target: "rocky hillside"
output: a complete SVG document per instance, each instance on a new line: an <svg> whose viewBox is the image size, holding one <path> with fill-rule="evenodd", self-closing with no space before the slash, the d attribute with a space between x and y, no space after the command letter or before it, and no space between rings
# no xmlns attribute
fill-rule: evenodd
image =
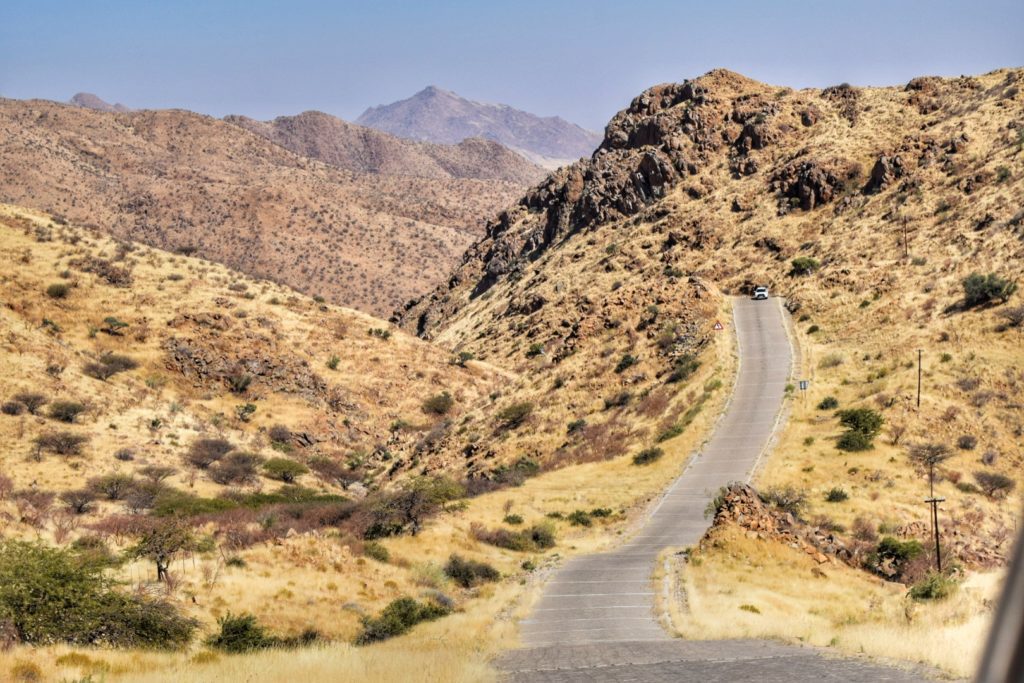
<svg viewBox="0 0 1024 683"><path fill-rule="evenodd" d="M472 240L480 234L481 217L499 210L522 191L522 183L449 177L387 176L341 170L298 155L235 125L185 111L169 110L115 114L43 101L0 100L0 200L44 210L73 222L98 226L114 235L182 253L201 255L257 277L266 277L355 308L386 315L400 303L440 282Z"/></svg>
<svg viewBox="0 0 1024 683"><path fill-rule="evenodd" d="M357 119L357 123L405 138L448 144L455 144L467 138L481 137L494 140L550 168L590 155L600 141L600 135L556 117L541 117L501 104L486 104L465 99L454 93L434 86L430 86L407 99L368 109Z"/></svg>
<svg viewBox="0 0 1024 683"><path fill-rule="evenodd" d="M125 113L132 110L128 107L119 103L112 104L107 102L94 94L85 92L79 92L72 97L69 101L70 104L80 107L92 110L115 113Z"/></svg>
<svg viewBox="0 0 1024 683"><path fill-rule="evenodd" d="M717 290L741 295L762 282L786 300L799 325L804 377L814 378L811 403L791 427L761 478L766 485L793 486L805 493L809 514L825 514L837 524L850 525L859 517L885 528L877 500L913 535L927 529L921 475L910 446L936 443L948 457L943 491L958 519L948 532L968 535L974 556L1000 556L1018 506L999 501L1000 491L984 486L996 475L1014 478L1021 460L1020 349L1015 329L1022 324L1019 294L973 299L963 285L971 273L1011 280L1018 278L1024 251L1024 216L1018 199L1024 191L1024 101L1021 70L1003 70L977 77L916 79L903 87L864 89L847 85L800 91L766 85L727 71L714 71L695 80L652 87L613 118L594 157L558 171L489 223L487 237L471 247L446 284L395 318L410 331L485 359L504 359L532 351L569 387L586 385L584 369L619 363L624 394L636 375L641 393L650 378L666 377L707 341L711 320L694 306ZM835 456L842 430L829 406L874 409L888 430L864 456ZM922 409L915 406L917 348L927 350ZM833 487L845 488L849 501L833 506L825 497Z"/></svg>
<svg viewBox="0 0 1024 683"><path fill-rule="evenodd" d="M275 451L313 467L295 482L315 487L377 487L406 472L413 456L432 469L438 467L425 449L414 450L438 414L421 409L426 399L446 393L452 414L482 401L507 382L507 375L480 363L452 364L449 353L411 337L368 315L318 302L282 286L251 279L216 264L111 239L98 230L58 224L32 211L0 205L1 329L0 367L4 375L0 431L11 453L49 452L39 439L52 434L80 435L82 442L70 451L15 466L9 462L1 468L21 487L33 482L59 492L76 484L81 457L90 462L96 475L116 470L127 474L147 466L171 467L177 473L167 483L188 479L190 442L204 438L224 438L240 449L270 457ZM194 472L186 488L202 494L223 493L226 482L205 476L205 465L197 482ZM78 408L53 417L60 402ZM130 449L133 458L114 458L119 449ZM334 463L318 474L315 462ZM395 422L410 424L404 435ZM38 406L24 396L40 395ZM254 483L250 476L234 483Z"/></svg>
<svg viewBox="0 0 1024 683"><path fill-rule="evenodd" d="M527 186L540 180L546 174L543 169L494 141L471 137L453 145L418 142L399 138L381 131L350 123L322 112L308 111L295 116L283 116L267 122L258 121L242 116L227 116L225 120L264 137L302 156L353 172L441 179L473 179L502 181Z"/></svg>

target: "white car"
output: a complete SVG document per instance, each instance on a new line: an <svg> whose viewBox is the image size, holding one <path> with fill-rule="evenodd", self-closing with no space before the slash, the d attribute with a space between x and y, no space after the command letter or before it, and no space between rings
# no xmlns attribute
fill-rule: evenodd
<svg viewBox="0 0 1024 683"><path fill-rule="evenodd" d="M767 300L769 297L768 288L764 286L759 286L754 289L753 298L755 300Z"/></svg>

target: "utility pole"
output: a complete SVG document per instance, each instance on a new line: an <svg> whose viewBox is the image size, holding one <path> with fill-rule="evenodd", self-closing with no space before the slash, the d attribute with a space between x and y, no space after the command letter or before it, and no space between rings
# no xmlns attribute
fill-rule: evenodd
<svg viewBox="0 0 1024 683"><path fill-rule="evenodd" d="M930 497L924 501L931 505L931 518L933 530L937 571L941 574L942 568L939 531L938 520L938 503L943 502L945 498L936 498L934 492L934 474L935 462L931 460L928 464L929 468L929 477Z"/></svg>
<svg viewBox="0 0 1024 683"><path fill-rule="evenodd" d="M935 548L937 571L941 573L942 567L940 544L938 520L938 504L944 501L944 498L936 498L932 496L924 502L931 504L931 510L933 531Z"/></svg>
<svg viewBox="0 0 1024 683"><path fill-rule="evenodd" d="M909 248L908 244L907 223L908 218L904 217L902 221L903 234L904 248L904 258L909 260Z"/></svg>
<svg viewBox="0 0 1024 683"><path fill-rule="evenodd" d="M924 353L919 347L918 352L918 411L921 411L921 358Z"/></svg>

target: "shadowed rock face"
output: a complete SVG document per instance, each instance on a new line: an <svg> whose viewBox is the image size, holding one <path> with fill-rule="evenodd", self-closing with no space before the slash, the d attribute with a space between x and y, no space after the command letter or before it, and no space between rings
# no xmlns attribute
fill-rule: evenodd
<svg viewBox="0 0 1024 683"><path fill-rule="evenodd" d="M469 286L474 297L488 290L500 277L509 276L546 249L580 231L634 215L665 197L668 191L697 174L718 154L744 156L749 149L765 147L779 136L779 129L769 129L765 122L774 109L757 98L736 98L744 89L764 87L737 74L720 69L694 81L656 86L644 92L608 123L602 143L592 157L558 170L487 225L487 236L469 249L448 285L421 302L412 302L398 319L423 335L457 308L450 291ZM697 185L688 191L697 196L708 190Z"/></svg>
<svg viewBox="0 0 1024 683"><path fill-rule="evenodd" d="M368 109L357 119L357 123L405 138L448 144L454 144L471 137L480 137L495 140L508 147L552 160L572 160L591 154L601 140L601 136L557 117L540 117L505 105L481 103L468 100L452 92L431 85L408 99Z"/></svg>

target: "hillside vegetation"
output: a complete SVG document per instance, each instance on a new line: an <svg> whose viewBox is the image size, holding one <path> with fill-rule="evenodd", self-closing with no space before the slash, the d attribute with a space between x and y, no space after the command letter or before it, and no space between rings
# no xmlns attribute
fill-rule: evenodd
<svg viewBox="0 0 1024 683"><path fill-rule="evenodd" d="M767 500L779 501L810 524L863 550L863 585L870 585L872 575L905 585L935 585L930 537L928 459L933 457L946 571L954 581L1004 565L1019 513L1018 477L1022 454L1021 298L1015 291L1024 249L1021 71L1003 70L977 77L916 79L899 88L858 88L848 85L801 91L769 86L720 70L686 83L655 86L610 121L603 144L590 160L562 169L489 224L487 238L471 247L447 285L409 306L396 320L421 336L495 360L508 357L509 339L526 337L554 361L578 359L580 330L621 330L609 338L609 357L638 359L637 369L658 358L637 325L618 323L649 310L647 330L686 331L662 312L702 286L742 295L761 283L786 299L802 359L799 378L811 380L810 392L793 398L790 422L756 480ZM939 619L907 613L906 623L890 623L906 648L885 648L886 640L839 635L833 643L851 650L924 659L962 675L972 670L984 622L975 622L971 654L954 662L928 643L930 629L912 625L942 622L951 633L986 609L980 597ZM694 603L727 600L734 608L786 600L748 591L740 574L722 571L725 557L745 557L748 547L716 540L701 551L715 559L707 579L689 585ZM830 640L797 618L765 618L758 628L756 615L716 622L717 635L767 634L828 644ZM833 604L814 606L837 626L854 619L878 623L873 600L845 593ZM912 565L871 564L871 552L896 542L916 544ZM803 585L808 576L784 563L773 575L778 585ZM922 352L922 400L917 407L918 349Z"/></svg>
<svg viewBox="0 0 1024 683"><path fill-rule="evenodd" d="M152 596L137 608L178 616L189 648L175 655L68 649L91 645L145 646L144 642L97 635L122 628L109 612L81 612L96 624L74 636L55 623L40 633L1 606L17 597L0 595L0 621L12 650L0 656L0 669L14 672L31 660L47 678L96 672L147 677L216 670L228 625L249 646L277 648L321 643L309 666L350 667L382 680L401 671L438 670L445 680L479 680L495 647L513 641L522 588L560 555L600 547L629 525L680 467L726 395L718 388L729 375L731 350L724 336L680 380L681 396L638 397L619 406L560 405L554 375L541 381L415 339L382 321L234 273L223 266L109 238L99 230L67 224L28 210L6 206L0 219L3 271L0 293L3 332L0 434L8 446L0 467L0 512L6 520L4 540L43 544L35 561L42 574L76 562ZM369 645L354 650L347 643L402 634L401 621L366 621L410 596L442 618L415 629L411 648L424 654L395 662ZM661 460L640 469L631 457L653 442L666 420L684 420L660 445ZM0 572L25 572L23 549L5 544ZM625 380L609 365L602 379L591 370L590 386L616 393ZM95 584L97 605L119 600L119 587ZM443 657L428 645L437 636L451 640L454 649ZM241 613L252 613L263 636L246 630ZM526 347L521 355L527 372L536 360Z"/></svg>
<svg viewBox="0 0 1024 683"><path fill-rule="evenodd" d="M346 171L296 154L234 124L181 110L110 113L50 102L0 99L0 200L38 209L75 223L95 226L119 238L146 243L168 251L208 258L255 277L271 279L307 293L381 316L440 282L471 242L479 236L481 217L495 213L521 193L527 181L502 179L502 172L479 179L467 177L481 152L449 150L466 171L463 175L393 174ZM506 150L504 158L520 167L526 162ZM382 172L393 167L382 161Z"/></svg>
<svg viewBox="0 0 1024 683"><path fill-rule="evenodd" d="M242 675L264 665L268 681L343 669L376 681L428 670L446 680L485 680L488 656L515 643L515 619L525 614L550 565L569 555L607 547L629 532L707 434L726 399L735 369L729 300L762 283L787 301L809 395L787 390L789 422L755 480L761 506L819 544L812 553L724 514L699 547L668 555L669 579L685 586L689 605L714 607L714 630L682 604L661 605L683 635L778 637L927 662L962 675L971 665L931 646L925 635L939 629L942 642L979 638L1018 514L1022 426L1019 268L1024 242L1021 72L1008 70L958 79L916 79L905 87L792 91L723 71L645 91L611 121L595 156L559 170L494 219L444 284L394 316L399 328L191 259L117 243L91 231L10 207L4 220L5 400L18 404L0 422L14 455L4 460L12 535L72 548L78 538L97 536L119 562L109 572L154 592L196 623L191 648L169 654L93 652L114 675L140 680ZM929 574L928 459L940 498L946 572ZM169 523L188 533L162 581L146 534ZM38 513L47 496L83 487L105 495L77 516L69 499ZM134 474L131 497L111 500L109 483L88 478L117 471ZM39 658L48 676L67 673L65 643ZM63 430L89 437L76 453L40 436ZM0 659L9 671L39 651L20 644ZM233 641L268 651L242 658L222 656ZM917 349L923 349L922 406L916 405ZM811 602L790 587L810 585L828 599ZM143 455L118 461L115 449L135 446ZM46 394L32 415L23 392ZM145 465L176 467L164 478ZM752 566L772 580L751 581Z"/></svg>

